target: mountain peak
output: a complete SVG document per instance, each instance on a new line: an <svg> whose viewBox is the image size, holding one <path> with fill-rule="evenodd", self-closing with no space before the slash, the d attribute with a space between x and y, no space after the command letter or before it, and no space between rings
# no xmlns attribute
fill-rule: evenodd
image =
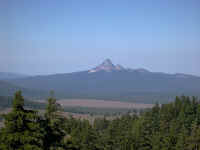
<svg viewBox="0 0 200 150"><path fill-rule="evenodd" d="M94 68L90 70L89 69L89 73L97 72L102 71L110 72L117 71L126 71L131 72L146 73L150 73L150 71L147 71L149 70L143 68L133 69L129 68L125 68L119 64L115 65L114 65L110 59L105 59L101 64Z"/></svg>
<svg viewBox="0 0 200 150"><path fill-rule="evenodd" d="M112 62L110 59L105 59L101 65L101 66L110 67L114 67L113 63Z"/></svg>
<svg viewBox="0 0 200 150"><path fill-rule="evenodd" d="M126 70L124 67L118 64L114 67L118 70L121 71L122 70Z"/></svg>
<svg viewBox="0 0 200 150"><path fill-rule="evenodd" d="M125 68L118 64L119 65L114 65L110 59L105 59L101 64L94 68L90 70L89 69L89 73L97 72L102 71L110 72L114 71L118 71L127 70Z"/></svg>
<svg viewBox="0 0 200 150"><path fill-rule="evenodd" d="M93 69L92 69L88 72L92 73L93 72L103 71L110 72L116 70L118 70L115 65L114 65L110 59L105 59L102 63Z"/></svg>

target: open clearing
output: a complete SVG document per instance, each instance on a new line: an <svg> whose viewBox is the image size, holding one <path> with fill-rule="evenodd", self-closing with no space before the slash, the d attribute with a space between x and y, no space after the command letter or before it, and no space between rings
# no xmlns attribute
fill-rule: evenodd
<svg viewBox="0 0 200 150"><path fill-rule="evenodd" d="M66 107L83 107L100 108L111 108L116 109L114 108L118 109L116 108L125 109L139 109L152 108L153 106L153 104L134 103L128 102L113 101L97 100L80 99L65 99L61 100L56 101L63 106Z"/></svg>

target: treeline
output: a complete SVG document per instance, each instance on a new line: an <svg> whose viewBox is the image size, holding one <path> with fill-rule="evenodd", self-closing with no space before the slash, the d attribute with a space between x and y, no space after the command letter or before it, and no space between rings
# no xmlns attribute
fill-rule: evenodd
<svg viewBox="0 0 200 150"><path fill-rule="evenodd" d="M63 111L66 112L77 114L86 114L92 117L93 116L98 116L96 115L109 117L116 116L120 116L124 114L131 113L138 113L143 112L149 109L145 108L147 109L139 109L131 108L133 109L125 108L102 108L88 107L84 107L78 106L72 107L68 106L63 108Z"/></svg>
<svg viewBox="0 0 200 150"><path fill-rule="evenodd" d="M24 101L21 92L16 92L12 107L12 111L4 116L4 126L0 131L0 149L3 150L200 150L200 102L197 98L193 97L192 98L183 96L181 97L177 97L173 103L161 105L157 104L150 110L139 115L133 113L124 115L118 118L111 120L105 118L96 118L92 124L87 120L81 120L70 117L64 117L61 112L61 107L56 103L56 99L51 96L48 100L48 104L45 112L43 116L38 115L37 111L24 109Z"/></svg>
<svg viewBox="0 0 200 150"><path fill-rule="evenodd" d="M45 109L46 105L47 104L37 101L32 101L25 99L24 102L24 107L32 109ZM7 108L11 108L12 106L13 101L13 97L9 96L0 96L0 110L6 109Z"/></svg>
<svg viewBox="0 0 200 150"><path fill-rule="evenodd" d="M87 114L91 116L98 115L112 116L116 116L124 114L128 112L128 113L135 112L133 113L140 112L144 111L144 109L137 109L119 108L99 108L85 107L81 107L77 106L73 107L67 106L68 107L63 107L63 111L66 112L80 114ZM24 107L29 109L44 110L46 107L46 102L34 101L33 100L31 101L27 99L25 99L24 102ZM12 106L13 101L13 97L5 96L0 96L0 111L4 110L7 108L11 108ZM1 117L0 115L0 119L1 121Z"/></svg>

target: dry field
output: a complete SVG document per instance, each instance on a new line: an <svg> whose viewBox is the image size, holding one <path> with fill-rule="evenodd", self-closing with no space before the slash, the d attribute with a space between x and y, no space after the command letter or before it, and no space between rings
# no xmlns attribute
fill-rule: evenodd
<svg viewBox="0 0 200 150"><path fill-rule="evenodd" d="M141 109L152 108L153 106L153 104L146 104L138 103L124 102L116 101L100 100L78 99L64 99L56 101L64 107L72 107L76 108L77 107L88 108L107 109L111 110L112 109L133 109ZM66 116L72 116L75 118L80 119L84 119L88 120L92 123L95 119L96 118L100 117L100 118L104 116L102 115L96 114L95 116L88 114L77 113L69 112L63 112L63 115ZM0 110L0 114L4 114L9 112L12 110L9 108L1 111ZM112 119L120 116L109 116L111 117L107 117L107 119ZM42 114L44 113L44 110L39 110L39 113ZM46 101L42 100L38 100L39 102L46 103ZM2 127L2 122L0 122L0 127Z"/></svg>
<svg viewBox="0 0 200 150"><path fill-rule="evenodd" d="M114 108L123 109L139 109L152 108L153 106L153 104L149 104L135 103L127 102L113 101L97 100L80 99L64 99L62 100L58 100L57 102L63 106L66 107L83 107L100 108L111 108L116 109Z"/></svg>

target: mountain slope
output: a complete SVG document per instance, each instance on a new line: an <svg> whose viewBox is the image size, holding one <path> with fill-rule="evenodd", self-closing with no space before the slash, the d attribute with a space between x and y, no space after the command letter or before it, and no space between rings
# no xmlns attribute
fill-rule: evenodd
<svg viewBox="0 0 200 150"><path fill-rule="evenodd" d="M11 80L13 81L11 82L22 87L34 89L48 90L53 90L57 93L59 93L57 96L64 98L89 98L115 100L130 101L145 102L150 103L153 101L162 99L167 100L172 97L176 95L186 94L187 95L198 95L200 90L200 77L197 77L189 75L180 74L176 74L154 73L144 69L126 69L120 66L123 69L118 69L118 67L112 64L111 60L106 60L105 62L93 69L87 71L79 72L64 74L58 74L45 76L27 77L29 78Z"/></svg>
<svg viewBox="0 0 200 150"><path fill-rule="evenodd" d="M27 77L29 76L21 74L16 73L4 72L0 72L0 80L6 80L11 79L15 79Z"/></svg>
<svg viewBox="0 0 200 150"><path fill-rule="evenodd" d="M19 90L23 91L23 95L26 97L38 98L42 97L43 98L47 96L49 94L46 92L41 90L33 89L23 88L19 86L16 86L15 84L7 82L8 81L1 81L0 79L0 96L13 96L14 93Z"/></svg>

